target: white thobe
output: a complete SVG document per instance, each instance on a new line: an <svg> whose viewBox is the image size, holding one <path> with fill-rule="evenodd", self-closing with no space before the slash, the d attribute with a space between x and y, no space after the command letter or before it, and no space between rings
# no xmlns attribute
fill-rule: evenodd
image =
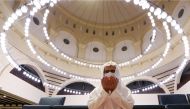
<svg viewBox="0 0 190 109"><path fill-rule="evenodd" d="M134 101L132 97L131 96L131 91L126 87L120 85L122 84L118 84L117 88L110 94L109 94L101 87L95 89L90 93L88 103L88 108L91 109L132 109L133 107Z"/></svg>

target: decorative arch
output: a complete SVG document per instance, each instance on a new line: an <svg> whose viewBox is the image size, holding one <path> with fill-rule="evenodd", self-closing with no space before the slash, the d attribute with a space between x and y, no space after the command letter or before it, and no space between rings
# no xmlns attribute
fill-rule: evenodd
<svg viewBox="0 0 190 109"><path fill-rule="evenodd" d="M87 87L83 86L84 90L83 88L82 90L90 92L96 87L94 85L86 81L76 80L72 79L70 80L69 80L65 82L61 85L61 90L55 91L54 94L57 95L65 95L63 94L76 95L74 94L68 93L64 91L65 87L67 89L68 88L69 89L68 85L69 86L70 86L71 90L72 89L78 90L76 89L81 90L80 88L82 88L80 86L76 86L77 85L81 85L82 86L82 84L88 85L86 86ZM74 87L70 85L74 85L75 87ZM77 84L75 85L73 84ZM83 92L82 94L84 94Z"/></svg>
<svg viewBox="0 0 190 109"><path fill-rule="evenodd" d="M155 84L149 81L143 80L139 80L135 81L125 86L127 87L131 90L138 90L142 88L145 89L143 88L147 88L151 86L155 85ZM140 93L165 93L163 89L159 87L156 87L150 90L144 91L140 90L139 94Z"/></svg>
<svg viewBox="0 0 190 109"><path fill-rule="evenodd" d="M51 41L54 42L55 45L64 53L72 57L76 57L77 55L78 49L77 45L77 41L73 35L65 31L60 31L56 37Z"/></svg>
<svg viewBox="0 0 190 109"><path fill-rule="evenodd" d="M38 74L42 81L43 82L47 82L47 79L46 81L45 76L41 68L37 65L31 61L27 59L23 59L25 58L21 59L17 60L17 61L21 66L21 64L25 64L31 66ZM47 90L47 89L46 88L46 90Z"/></svg>
<svg viewBox="0 0 190 109"><path fill-rule="evenodd" d="M115 47L113 53L113 60L117 62L121 62L126 61L134 57L135 56L135 52L136 52L132 41L128 40L126 40L119 42Z"/></svg>
<svg viewBox="0 0 190 109"><path fill-rule="evenodd" d="M39 89L45 92L45 86L44 88L43 83L39 75L38 76L38 72L34 69L35 68L28 64L23 64L19 66L23 68L21 69L23 70L19 71L15 68L14 68L9 72L12 74L26 82ZM26 74L24 76L24 72L26 72L28 75L29 73L29 75L27 76L25 76ZM30 76L29 78L29 76L30 75L31 75L35 78L33 78ZM40 82L37 82L37 80L40 80ZM36 77L37 79L36 78L36 82L35 79Z"/></svg>
<svg viewBox="0 0 190 109"><path fill-rule="evenodd" d="M156 84L159 82L157 80L151 77L147 76L140 76L142 77L137 77L134 79L130 79L132 80L127 81L123 84L125 84L125 86L133 82L141 80L145 81L149 81L155 84ZM165 93L170 93L166 86L162 84L162 85L159 84L159 87L163 89Z"/></svg>
<svg viewBox="0 0 190 109"><path fill-rule="evenodd" d="M104 62L106 61L106 51L105 47L102 43L95 41L91 42L90 42L86 45L85 54L85 59L89 60L89 61Z"/></svg>
<svg viewBox="0 0 190 109"><path fill-rule="evenodd" d="M9 53L10 53L13 58L14 56L14 60L17 64L21 65L23 64L28 65L34 69L36 71L40 78L42 82L47 82L47 79L46 81L45 76L41 68L35 63L30 60L27 56L28 55L23 54L19 51L13 47L9 47ZM10 63L6 66L5 66L4 70L3 68L2 74L5 73L6 73L10 72L13 68L10 64ZM45 86L45 92L49 91L48 90L47 86L46 88Z"/></svg>

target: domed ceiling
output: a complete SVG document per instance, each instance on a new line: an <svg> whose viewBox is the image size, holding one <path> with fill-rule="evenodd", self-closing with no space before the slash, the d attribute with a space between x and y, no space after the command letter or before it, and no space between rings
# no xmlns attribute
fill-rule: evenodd
<svg viewBox="0 0 190 109"><path fill-rule="evenodd" d="M59 5L61 9L65 11L70 14L70 15L87 23L91 23L92 24L105 26L108 25L116 25L129 22L137 18L145 13L140 7L132 5L134 4L132 3L126 3L125 0L63 0L65 1L61 1ZM151 2L155 4L159 3L160 0L152 0Z"/></svg>
<svg viewBox="0 0 190 109"><path fill-rule="evenodd" d="M123 22L128 22L143 14L144 12L140 7L134 6L130 4L128 4L123 0L69 0L67 1L62 1L60 5L59 6L63 9L65 10L73 16L86 22L95 24L100 25L106 25L119 24Z"/></svg>
<svg viewBox="0 0 190 109"><path fill-rule="evenodd" d="M143 40L148 31L152 31L151 21L147 15L147 11L143 10L138 6L135 6L132 2L128 3L124 0L63 0L53 7L47 6L46 8L50 10L50 14L48 15L47 22L48 32L51 39L55 44L55 46L65 53L69 56L87 61L98 62L102 63L111 60L118 62L123 62L132 58L133 58L142 52L142 46L144 43L148 43L145 45L149 45L150 41L149 39L145 41ZM157 6L157 5L161 7L166 2L158 0L151 0L150 3ZM160 26L160 22L157 22L158 26L156 26L158 29L163 27ZM41 19L43 16L43 9L41 12ZM71 43L66 44L65 41L66 40ZM121 42L125 42L118 46L117 45ZM40 18L40 13L38 17L36 14L36 17ZM124 51L123 48L128 48ZM94 44L94 42L98 43L100 44ZM151 37L152 32L150 32ZM55 41L56 39L59 43Z"/></svg>
<svg viewBox="0 0 190 109"><path fill-rule="evenodd" d="M63 0L65 1L60 1L60 3L53 8L50 8L51 12L50 16L48 18L48 23L49 33L51 34L55 34L63 30L68 32L72 34L76 39L78 43L86 44L92 41L98 41L102 43L107 47L109 47L113 48L117 44L122 41L125 40L131 40L136 42L138 41L142 41L143 38L147 31L151 29L151 23L147 15L147 12L141 9L140 7L136 6L132 3L126 3L125 0ZM156 5L160 3L160 0L153 0L150 2ZM52 35L55 36L57 35Z"/></svg>

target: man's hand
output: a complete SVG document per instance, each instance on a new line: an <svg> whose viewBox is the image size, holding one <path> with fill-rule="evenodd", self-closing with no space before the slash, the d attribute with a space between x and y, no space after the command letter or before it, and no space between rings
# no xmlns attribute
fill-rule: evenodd
<svg viewBox="0 0 190 109"><path fill-rule="evenodd" d="M109 91L113 92L116 87L117 87L118 79L114 77L110 76L112 77L103 77L101 81L102 85L102 86L107 93L109 93Z"/></svg>

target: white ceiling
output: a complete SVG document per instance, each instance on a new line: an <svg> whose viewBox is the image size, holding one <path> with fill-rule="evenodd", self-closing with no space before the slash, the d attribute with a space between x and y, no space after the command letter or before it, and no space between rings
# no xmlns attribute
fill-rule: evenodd
<svg viewBox="0 0 190 109"><path fill-rule="evenodd" d="M65 0L63 1L62 1L60 6L66 10L67 12L76 17L82 20L93 23L98 24L116 24L129 21L136 18L136 17L141 15L145 12L137 6L132 5L134 4L132 3L127 3L123 0Z"/></svg>

